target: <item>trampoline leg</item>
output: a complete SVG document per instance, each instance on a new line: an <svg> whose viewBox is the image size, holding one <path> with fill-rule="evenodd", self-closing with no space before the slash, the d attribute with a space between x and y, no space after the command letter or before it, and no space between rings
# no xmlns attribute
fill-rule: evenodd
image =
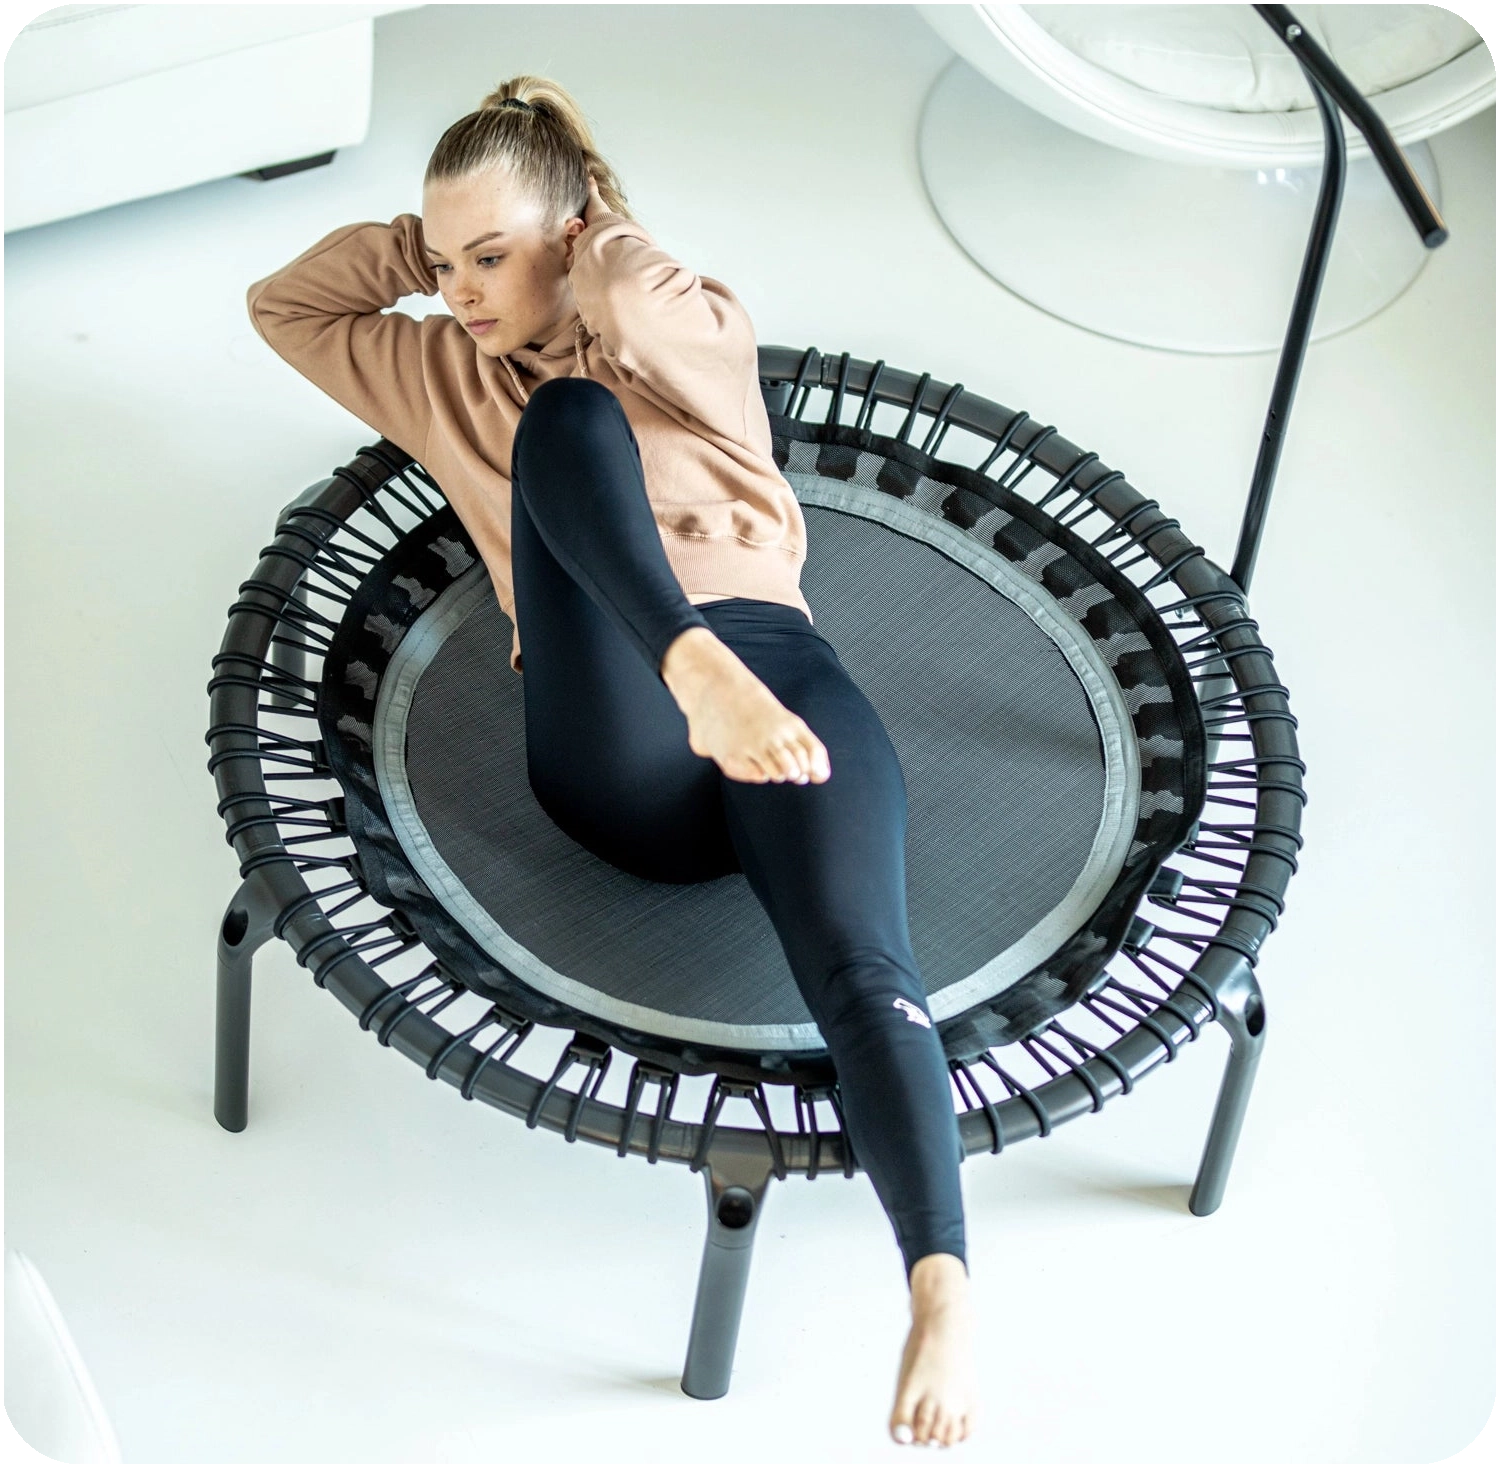
<svg viewBox="0 0 1500 1468"><path fill-rule="evenodd" d="M756 1230L772 1170L769 1157L711 1154L703 1171L708 1195L709 1221L681 1386L684 1394L701 1399L717 1399L727 1394Z"/></svg>
<svg viewBox="0 0 1500 1468"><path fill-rule="evenodd" d="M1237 955L1229 978L1214 989L1219 1003L1219 1021L1230 1035L1231 1049L1198 1175L1189 1202L1190 1212L1200 1217L1213 1213L1221 1203L1263 1046L1265 1021L1265 1005L1258 981L1246 961Z"/></svg>
<svg viewBox="0 0 1500 1468"><path fill-rule="evenodd" d="M228 905L220 927L218 945L214 1115L221 1126L232 1132L242 1131L247 1123L252 958L256 950L271 937L278 908L256 871L252 870Z"/></svg>

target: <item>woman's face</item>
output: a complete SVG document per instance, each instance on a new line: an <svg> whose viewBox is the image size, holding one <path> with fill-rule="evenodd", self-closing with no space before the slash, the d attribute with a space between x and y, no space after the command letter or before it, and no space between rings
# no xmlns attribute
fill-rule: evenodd
<svg viewBox="0 0 1500 1468"><path fill-rule="evenodd" d="M552 235L545 234L539 206L514 189L509 176L495 170L464 179L430 183L424 187L422 233L442 296L454 316L465 326L489 320L495 323L484 333L470 333L480 352L495 358L523 346L539 347L558 333L577 310L569 278L573 240L585 227L582 219L574 216Z"/></svg>

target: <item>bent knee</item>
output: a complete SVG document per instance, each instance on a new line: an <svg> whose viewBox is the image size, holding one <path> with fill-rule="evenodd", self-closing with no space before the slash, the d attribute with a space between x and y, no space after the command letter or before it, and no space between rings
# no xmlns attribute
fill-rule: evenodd
<svg viewBox="0 0 1500 1468"><path fill-rule="evenodd" d="M605 385L592 379L577 377L559 377L545 380L532 390L521 415L520 425L529 426L542 419L550 421L557 418L570 425L597 413L618 409L623 417L623 410L616 395Z"/></svg>
<svg viewBox="0 0 1500 1468"><path fill-rule="evenodd" d="M625 453L624 443L635 444L634 434L618 398L607 386L582 377L549 379L533 391L514 432L512 452L513 468L529 463L534 470L562 455ZM544 485L558 477L540 473L535 482ZM527 490L534 486L528 477Z"/></svg>

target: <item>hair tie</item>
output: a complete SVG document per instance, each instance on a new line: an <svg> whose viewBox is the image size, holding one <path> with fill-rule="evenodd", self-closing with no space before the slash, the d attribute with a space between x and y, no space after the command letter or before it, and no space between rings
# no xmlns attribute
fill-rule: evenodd
<svg viewBox="0 0 1500 1468"><path fill-rule="evenodd" d="M512 97L502 100L497 106L497 110L508 106L512 106L530 111L535 110L531 103L519 98Z"/></svg>

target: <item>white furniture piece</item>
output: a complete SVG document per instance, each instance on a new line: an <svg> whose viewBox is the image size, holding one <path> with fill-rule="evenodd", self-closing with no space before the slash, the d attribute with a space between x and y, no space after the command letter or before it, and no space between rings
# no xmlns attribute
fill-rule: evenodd
<svg viewBox="0 0 1500 1468"><path fill-rule="evenodd" d="M928 96L920 124L920 167L932 204L954 239L994 280L1052 315L1112 338L1186 353L1270 351L1281 346L1321 178L1324 144L1321 118L1299 62L1254 5L917 5L918 12L958 53ZM1494 63L1479 34L1462 18L1435 5L1336 5L1289 6L1297 21L1361 91L1402 148L1434 205L1441 205L1435 161L1422 140L1495 104ZM1341 217L1318 308L1314 341L1365 321L1403 292L1428 260L1359 130L1343 116L1348 162Z"/></svg>
<svg viewBox="0 0 1500 1468"><path fill-rule="evenodd" d="M5 1256L5 1410L11 1426L29 1446L48 1457L67 1463L122 1462L118 1439L82 1357L52 1293L31 1258L7 1242Z"/></svg>
<svg viewBox="0 0 1500 1468"><path fill-rule="evenodd" d="M28 23L15 37L5 58L5 229L7 233L239 173L263 170L262 178L327 161L335 150L363 141L370 116L374 16L415 6L394 4L228 5L59 5Z"/></svg>

